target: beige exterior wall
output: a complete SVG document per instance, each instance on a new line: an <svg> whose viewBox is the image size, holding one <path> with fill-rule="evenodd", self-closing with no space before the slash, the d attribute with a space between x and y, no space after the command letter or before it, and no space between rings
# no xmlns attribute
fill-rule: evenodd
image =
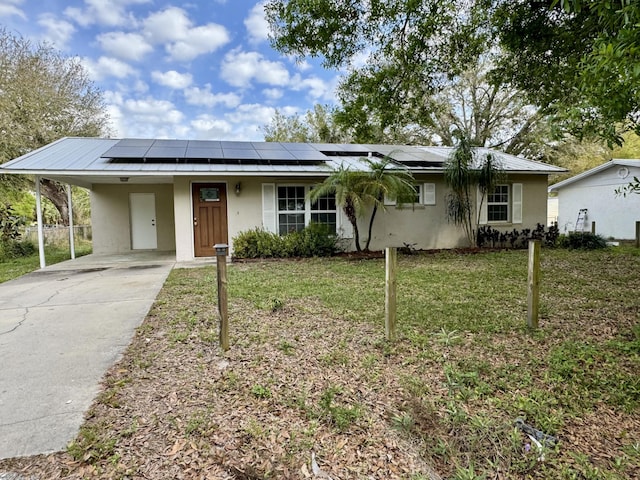
<svg viewBox="0 0 640 480"><path fill-rule="evenodd" d="M227 208L228 242L233 253L233 238L240 232L262 226L262 183L273 183L280 185L312 185L319 180L305 178L262 178L240 177L219 178L176 177L173 185L95 185L92 194L92 214L95 253L123 253L131 250L129 203L129 192L156 193L156 201L158 236L158 250L176 250L176 261L189 261L194 259L193 212L191 193L193 183L223 183L227 185ZM448 222L446 210L446 188L440 175L417 177L418 183L434 183L436 187L436 205L422 205L387 206L385 211L379 211L374 224L373 236L370 248L376 250L389 246L401 247L405 244L415 244L415 248L424 249L452 248L466 245L462 228ZM506 230L536 227L536 223L546 224L547 198L547 179L545 175L510 176L507 183L523 183L523 224L502 223L490 226ZM366 240L369 215L365 213L359 220L359 226L362 246ZM240 183L240 193L236 195L235 186Z"/></svg>
<svg viewBox="0 0 640 480"><path fill-rule="evenodd" d="M416 177L417 183L434 183L436 187L436 205L419 205L387 206L386 211L378 213L374 225L370 249L378 250L388 247L401 247L408 243L418 249L440 249L466 246L466 239L461 226L455 225L448 221L446 203L447 190L441 175ZM488 223L491 227L506 231L515 229L534 228L538 222L546 226L547 204L547 177L543 175L514 175L509 177L505 183L523 183L523 192L522 223L515 224L510 222ZM359 225L362 247L367 238L368 214L359 221Z"/></svg>
<svg viewBox="0 0 640 480"><path fill-rule="evenodd" d="M173 186L169 184L154 185L118 184L95 184L91 191L92 228L93 232L93 252L97 254L104 254L125 253L131 251L131 233L129 199L129 193L155 193L158 251L174 251L175 245L173 195Z"/></svg>

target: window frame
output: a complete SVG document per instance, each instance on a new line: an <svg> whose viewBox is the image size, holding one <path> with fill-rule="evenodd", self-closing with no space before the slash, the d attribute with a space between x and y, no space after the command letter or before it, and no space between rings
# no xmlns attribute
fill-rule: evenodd
<svg viewBox="0 0 640 480"><path fill-rule="evenodd" d="M494 192L490 193L487 193L486 199L487 219L487 223L507 223L511 222L512 208L512 184L499 184L495 186ZM490 206L506 206L506 215L504 219L490 219ZM495 191L499 188L506 188L506 201L502 201L498 202L494 201L490 201L492 195L496 195ZM504 195L504 192L502 192L498 195Z"/></svg>
<svg viewBox="0 0 640 480"><path fill-rule="evenodd" d="M308 227L311 222L312 214L335 214L335 233L337 234L340 227L339 222L339 209L337 203L334 210L320 209L312 209L313 204L308 197L309 192L313 189L314 185L310 185L289 183L283 184L275 184L275 200L276 212L275 210L276 231L279 235L283 235L288 232L282 233L280 231L280 214L304 214L304 228ZM279 192L280 188L304 188L304 210L280 210L279 205L280 201ZM325 225L332 225L328 223L319 223ZM334 204L335 202L335 194L334 196Z"/></svg>

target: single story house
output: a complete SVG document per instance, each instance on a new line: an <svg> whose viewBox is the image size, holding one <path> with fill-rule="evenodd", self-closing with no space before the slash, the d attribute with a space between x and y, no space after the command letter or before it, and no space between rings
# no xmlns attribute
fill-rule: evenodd
<svg viewBox="0 0 640 480"><path fill-rule="evenodd" d="M640 177L640 160L630 160L614 159L601 165L550 186L548 192L557 194L558 202L558 224L561 233L576 231L592 231L605 237L620 240L636 239L635 223L640 220L640 195L632 194L625 196L615 193L619 189L627 185L636 177Z"/></svg>
<svg viewBox="0 0 640 480"><path fill-rule="evenodd" d="M443 178L443 165L451 153L451 148L378 145L136 139L64 138L0 166L0 173L28 174L89 188L91 197L94 254L118 254L139 250L175 251L177 262L215 255L213 244L228 243L233 253L233 238L239 233L256 227L279 233L301 228L313 221L328 224L353 248L353 230L332 195L311 205L306 196L310 188L327 177L332 168L343 165L353 169L364 169L363 157L390 158L401 167L408 168L415 177L416 200L413 204L389 205L377 216L372 236L371 249L412 244L421 249L453 248L464 244L464 235L461 228L448 221L446 203L447 190ZM504 229L535 227L546 222L548 175L563 172L561 168L493 151L508 176L484 204L479 216L482 222ZM364 214L360 230L365 236L368 216ZM479 149L480 155L490 150Z"/></svg>

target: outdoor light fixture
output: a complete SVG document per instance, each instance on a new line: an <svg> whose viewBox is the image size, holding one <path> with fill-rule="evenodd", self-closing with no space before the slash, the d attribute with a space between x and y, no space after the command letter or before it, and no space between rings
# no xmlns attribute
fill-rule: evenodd
<svg viewBox="0 0 640 480"><path fill-rule="evenodd" d="M226 244L215 244L214 247L216 251L216 255L219 256L225 256L227 255L228 245Z"/></svg>
<svg viewBox="0 0 640 480"><path fill-rule="evenodd" d="M235 191L236 195L239 195L241 191L241 184L239 181L235 186Z"/></svg>
<svg viewBox="0 0 640 480"><path fill-rule="evenodd" d="M120 182L125 183L129 181L129 177L121 177L119 178Z"/></svg>

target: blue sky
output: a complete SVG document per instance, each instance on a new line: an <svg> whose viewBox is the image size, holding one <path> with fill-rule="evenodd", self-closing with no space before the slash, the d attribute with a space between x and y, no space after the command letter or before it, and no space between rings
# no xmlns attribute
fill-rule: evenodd
<svg viewBox="0 0 640 480"><path fill-rule="evenodd" d="M287 115L304 113L315 104L333 104L339 72L324 70L317 61L310 60L299 63L274 51L269 44L263 4L255 0L193 0L185 3L159 0L0 0L0 24L12 33L19 34L35 43L47 42L66 55L80 58L97 87L103 90L112 124L112 136L230 140L263 140L263 133L260 128L270 121L276 108Z"/></svg>

